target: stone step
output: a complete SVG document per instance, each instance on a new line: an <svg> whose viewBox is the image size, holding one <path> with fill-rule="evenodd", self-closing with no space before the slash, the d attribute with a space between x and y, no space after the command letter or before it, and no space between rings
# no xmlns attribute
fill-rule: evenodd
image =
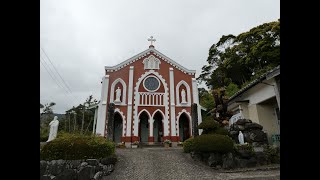
<svg viewBox="0 0 320 180"><path fill-rule="evenodd" d="M161 143L148 144L144 143L140 143L140 147L162 147L165 146Z"/></svg>

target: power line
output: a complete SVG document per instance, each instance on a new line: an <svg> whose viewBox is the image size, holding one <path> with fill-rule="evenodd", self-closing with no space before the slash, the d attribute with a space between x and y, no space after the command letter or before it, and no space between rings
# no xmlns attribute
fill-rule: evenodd
<svg viewBox="0 0 320 180"><path fill-rule="evenodd" d="M43 62L45 60L40 56L41 59L40 60L40 61L42 65L53 80L61 89L65 90L58 82L52 75L48 69L45 65L41 60L42 58ZM69 99L69 98L65 93L63 94L67 97L69 106L73 107L72 106L72 104L77 104L75 103L70 99ZM70 103L70 100L71 100L72 103Z"/></svg>
<svg viewBox="0 0 320 180"><path fill-rule="evenodd" d="M40 47L49 61L50 62L54 69L62 80L62 81L64 84L68 89L72 94L72 92L70 88L66 83L60 74L57 70L56 68L50 59L47 54L44 50L44 49Z"/></svg>
<svg viewBox="0 0 320 180"><path fill-rule="evenodd" d="M53 68L56 72L62 81L62 85L63 85L70 91L68 92L67 90L67 93L73 94L73 91L72 93L71 89L67 84L63 78L60 74L57 69L54 65L49 57L42 47L40 47L43 52L49 61ZM74 100L80 102L78 98L73 96L71 96ZM52 73L54 74L53 71Z"/></svg>
<svg viewBox="0 0 320 180"><path fill-rule="evenodd" d="M61 88L63 89L59 83L57 83L56 79L55 79L44 64L40 59L40 61L41 63L47 72L53 80L55 83L57 85ZM67 104L70 106L73 104L75 103L71 101L70 103L70 100L67 96ZM65 93L64 95L66 95Z"/></svg>

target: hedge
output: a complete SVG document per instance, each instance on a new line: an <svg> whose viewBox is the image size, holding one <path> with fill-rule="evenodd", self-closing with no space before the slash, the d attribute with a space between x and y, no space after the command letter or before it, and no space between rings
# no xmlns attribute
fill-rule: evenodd
<svg viewBox="0 0 320 180"><path fill-rule="evenodd" d="M211 134L215 134L226 135L230 136L229 132L227 132L229 131L221 127L220 127L208 133Z"/></svg>
<svg viewBox="0 0 320 180"><path fill-rule="evenodd" d="M193 147L194 151L199 152L219 153L225 153L232 152L233 150L233 140L229 137L225 135L213 134L204 134L194 138L193 143Z"/></svg>
<svg viewBox="0 0 320 180"><path fill-rule="evenodd" d="M49 136L47 135L40 135L40 142L46 142L47 141Z"/></svg>
<svg viewBox="0 0 320 180"><path fill-rule="evenodd" d="M194 148L193 141L194 143L194 138L190 138L186 140L183 142L183 151L186 153L188 153L194 150Z"/></svg>
<svg viewBox="0 0 320 180"><path fill-rule="evenodd" d="M41 149L40 154L40 159L45 160L53 160L62 159L67 160L88 159L95 159L104 158L114 154L115 150L115 143L108 141L103 137L95 137L80 135L64 134L59 136L54 140L49 142Z"/></svg>
<svg viewBox="0 0 320 180"><path fill-rule="evenodd" d="M213 120L208 120L201 122L198 127L198 129L203 129L203 133L201 134L208 134L220 127L220 125L217 121Z"/></svg>

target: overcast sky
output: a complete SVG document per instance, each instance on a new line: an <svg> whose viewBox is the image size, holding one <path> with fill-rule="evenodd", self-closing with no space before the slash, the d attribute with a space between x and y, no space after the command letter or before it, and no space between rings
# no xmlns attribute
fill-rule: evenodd
<svg viewBox="0 0 320 180"><path fill-rule="evenodd" d="M40 8L40 44L44 52L40 49L40 103L55 102L54 112L63 113L74 105L81 103L91 94L99 101L101 90L101 79L104 74L104 66L113 66L147 49L149 45L147 38L152 35L156 38L155 48L178 63L197 71L196 78L201 72L201 67L206 63L209 47L218 41L221 36L230 34L237 35L263 23L274 21L280 18L280 0L274 0L172 0L42 0ZM45 52L49 58L46 57Z"/></svg>

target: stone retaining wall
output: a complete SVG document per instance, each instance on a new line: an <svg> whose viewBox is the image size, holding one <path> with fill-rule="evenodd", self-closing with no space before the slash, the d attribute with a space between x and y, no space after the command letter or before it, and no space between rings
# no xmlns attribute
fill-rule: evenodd
<svg viewBox="0 0 320 180"><path fill-rule="evenodd" d="M43 180L101 180L103 176L107 176L114 170L114 166L117 160L118 159L114 156L102 159L73 160L64 160L40 161L40 179Z"/></svg>
<svg viewBox="0 0 320 180"><path fill-rule="evenodd" d="M239 150L236 152L224 154L216 153L201 153L191 152L191 156L194 160L203 162L205 164L216 169L228 169L243 168L247 168L260 166L275 163L270 161L266 152L262 151L263 152L253 152L249 150ZM280 150L278 153L280 154Z"/></svg>

